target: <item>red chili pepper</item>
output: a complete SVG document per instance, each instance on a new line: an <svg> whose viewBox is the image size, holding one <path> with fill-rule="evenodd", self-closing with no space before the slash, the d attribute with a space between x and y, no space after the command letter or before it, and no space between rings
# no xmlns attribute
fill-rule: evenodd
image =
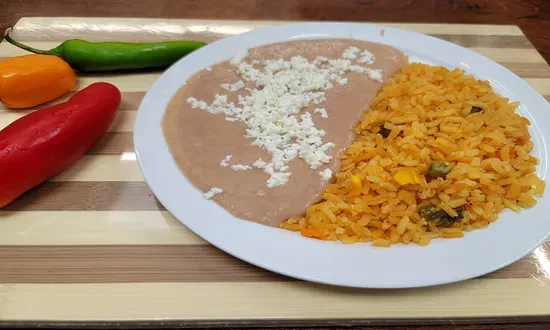
<svg viewBox="0 0 550 330"><path fill-rule="evenodd" d="M120 91L113 85L106 83L95 83L73 95L67 102L58 104L38 110L15 121L0 131L0 208L9 204L26 191L36 186L63 171L82 157L91 146L107 131L113 120L121 100Z"/></svg>

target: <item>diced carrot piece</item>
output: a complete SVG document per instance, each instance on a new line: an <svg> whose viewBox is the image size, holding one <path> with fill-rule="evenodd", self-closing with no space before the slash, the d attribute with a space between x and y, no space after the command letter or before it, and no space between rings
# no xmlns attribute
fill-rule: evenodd
<svg viewBox="0 0 550 330"><path fill-rule="evenodd" d="M326 240L327 239L325 235L317 229L309 227L305 227L307 228L302 228L300 231L301 235L307 237L314 238L322 240Z"/></svg>

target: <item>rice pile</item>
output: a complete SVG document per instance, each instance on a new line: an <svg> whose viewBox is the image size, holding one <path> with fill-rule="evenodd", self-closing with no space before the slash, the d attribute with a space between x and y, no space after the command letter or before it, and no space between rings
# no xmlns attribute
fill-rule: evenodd
<svg viewBox="0 0 550 330"><path fill-rule="evenodd" d="M535 197L543 194L545 183L534 174L538 160L528 154L533 147L528 130L529 120L513 112L519 104L495 94L487 81L480 81L458 69L451 71L445 68L413 63L407 65L383 86L356 128L357 137L342 155L340 172L334 175L320 202L309 207L303 217L290 218L282 224L282 228L300 232L304 236L347 243L370 242L376 246L387 247L395 243L415 243L427 246L432 239L462 237L464 232L485 227L496 219L504 207L515 211L536 205ZM435 223L424 218L421 211L426 206L436 208L453 223ZM450 166L450 171L445 176L434 178L428 174L430 164L437 161Z"/></svg>

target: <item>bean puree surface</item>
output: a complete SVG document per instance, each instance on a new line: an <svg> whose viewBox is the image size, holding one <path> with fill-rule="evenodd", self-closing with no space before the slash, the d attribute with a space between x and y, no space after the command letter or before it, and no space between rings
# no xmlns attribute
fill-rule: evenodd
<svg viewBox="0 0 550 330"><path fill-rule="evenodd" d="M269 188L265 184L270 175L259 169L236 171L228 167L221 167L220 162L228 155L233 155L228 164L251 164L260 158L267 160L271 159L269 153L259 147L251 145L252 139L243 137L246 127L244 123L226 121L224 114L212 114L191 106L186 100L191 97L211 103L215 94L228 95L228 100L239 106L237 95L249 94L246 89L231 92L221 87L220 84L232 84L242 79L237 72L237 67L225 61L212 66L210 70L201 70L191 77L172 99L164 115L162 125L165 138L175 161L188 180L201 191L206 192L215 187L223 188L223 192L211 198L237 217L277 228L287 218L303 214L308 206L318 201L328 182L321 179L319 172L327 167L336 173L339 167L339 155L354 139L354 127L383 84L363 74L354 72L345 74L348 82L342 86L335 82L333 88L325 91L327 100L320 104L310 104L304 110L310 112L317 127L326 131L323 142L332 142L336 145L329 151L332 161L321 168L311 169L300 157L288 162L292 175L285 185ZM294 56L302 56L312 61L318 56L339 59L345 50L352 46L372 53L375 58L374 64L351 62L373 69L381 69L384 82L404 65L406 58L404 54L393 48L381 44L350 39L320 39L316 40L301 40L267 45L247 50L250 54L243 60L249 63L260 62L254 67L261 68L261 61L281 59L289 60ZM314 113L314 108L325 108L329 118L322 118L319 113ZM245 82L247 88L258 88L252 84Z"/></svg>

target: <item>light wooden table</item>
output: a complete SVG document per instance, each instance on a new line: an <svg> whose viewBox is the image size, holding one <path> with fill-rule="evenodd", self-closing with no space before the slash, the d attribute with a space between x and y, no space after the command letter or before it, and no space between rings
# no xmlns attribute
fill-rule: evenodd
<svg viewBox="0 0 550 330"><path fill-rule="evenodd" d="M0 322L0 326L19 325L71 324L80 327L115 321L144 326L155 320L154 325L216 326L365 325L488 323L550 321L550 243L546 243L525 259L494 273L470 281L430 288L403 290L362 290L338 288L296 281L250 266L219 251L192 233L171 216L154 197L143 180L135 160L132 143L132 130L137 107L144 94L161 73L148 72L124 75L80 75L75 90L97 81L108 81L118 86L123 92L123 103L111 130L80 162L52 180L31 191L8 208L0 211ZM14 37L40 48L52 48L66 38L78 37L94 40L160 40L190 38L209 41L255 28L282 22L131 19L29 19L22 19L15 28ZM550 68L516 26L437 24L387 24L439 37L474 50L512 70L550 100ZM10 111L0 106L0 128L30 111ZM25 52L2 41L0 45L0 58L21 55Z"/></svg>

